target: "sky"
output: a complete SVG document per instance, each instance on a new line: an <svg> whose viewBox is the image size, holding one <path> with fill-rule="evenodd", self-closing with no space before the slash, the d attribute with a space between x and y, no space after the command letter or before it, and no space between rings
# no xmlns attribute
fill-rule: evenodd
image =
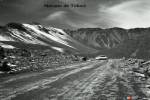
<svg viewBox="0 0 150 100"><path fill-rule="evenodd" d="M4 25L11 22L27 23L36 22L40 23L43 25L49 26L66 29L91 28L102 28L119 27L129 29L129 28L150 27L150 0L0 0L0 25ZM68 4L84 4L87 6L85 7L79 7L75 8L71 7L72 6L66 8L64 7L44 7L44 4L54 5L59 4L63 4L61 5Z"/></svg>

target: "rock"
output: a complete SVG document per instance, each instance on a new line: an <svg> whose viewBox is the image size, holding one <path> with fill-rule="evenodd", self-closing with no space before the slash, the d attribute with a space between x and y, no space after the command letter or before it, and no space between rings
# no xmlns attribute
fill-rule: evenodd
<svg viewBox="0 0 150 100"><path fill-rule="evenodd" d="M137 72L134 72L136 76L143 77L145 77L145 75Z"/></svg>

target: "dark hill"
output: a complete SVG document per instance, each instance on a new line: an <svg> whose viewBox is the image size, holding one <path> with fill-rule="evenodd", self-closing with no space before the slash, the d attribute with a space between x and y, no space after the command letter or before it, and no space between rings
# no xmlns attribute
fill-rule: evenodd
<svg viewBox="0 0 150 100"><path fill-rule="evenodd" d="M100 51L99 54L106 54L107 56L114 57L131 57L146 58L150 58L150 28L142 28L128 29L128 30L120 28L111 28L107 29L93 28L81 28L83 29L73 30L66 30L66 31L70 36L84 44L91 47L99 50Z"/></svg>

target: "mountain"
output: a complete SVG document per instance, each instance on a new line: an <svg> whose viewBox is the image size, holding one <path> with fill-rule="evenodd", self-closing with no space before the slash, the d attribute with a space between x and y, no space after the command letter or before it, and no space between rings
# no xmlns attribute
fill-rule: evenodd
<svg viewBox="0 0 150 100"><path fill-rule="evenodd" d="M150 57L150 28L144 28L124 29L115 27L115 28L104 29L98 28L83 28L75 30L64 30L52 27L48 27L35 23L29 24L23 23L25 24L15 23L10 23L4 26L0 26L0 46L1 46L5 48L16 48L31 49L35 49L35 50L39 49L43 50L44 49L48 49L52 51L53 52L59 52L75 54L81 54L91 56L103 55L107 55L109 57L118 58L123 57L127 57L144 58L149 59Z"/></svg>
<svg viewBox="0 0 150 100"><path fill-rule="evenodd" d="M45 27L39 24L26 24L14 23L10 23L5 26L1 27L0 28L0 44L2 47L9 48L16 48L33 49L50 49L54 51L62 52L73 53L77 54L80 53L85 54L89 54L96 53L97 51L97 50L90 47L86 46L83 44L77 41L71 37L61 29L50 27Z"/></svg>
<svg viewBox="0 0 150 100"><path fill-rule="evenodd" d="M110 57L131 57L146 58L150 58L150 28L142 28L128 29L124 29L115 27L115 28L104 29L96 28L83 28L76 30L65 30L66 34L67 33L73 38L77 40L81 43L85 44L85 45L95 49L99 50L99 53L97 54L104 54Z"/></svg>

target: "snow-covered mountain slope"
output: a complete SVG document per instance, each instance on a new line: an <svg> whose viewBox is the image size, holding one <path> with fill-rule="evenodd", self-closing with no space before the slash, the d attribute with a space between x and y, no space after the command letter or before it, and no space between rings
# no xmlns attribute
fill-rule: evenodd
<svg viewBox="0 0 150 100"><path fill-rule="evenodd" d="M23 46L25 47L29 47L29 49L31 45L32 49L34 46L43 46L51 49L56 50L60 52L64 52L79 53L95 53L98 51L96 50L91 48L77 41L71 37L61 29L59 29L51 27L45 27L41 25L33 24L24 24L14 23L10 23L3 27L0 27L0 40L1 44L9 45L13 47L22 48Z"/></svg>

